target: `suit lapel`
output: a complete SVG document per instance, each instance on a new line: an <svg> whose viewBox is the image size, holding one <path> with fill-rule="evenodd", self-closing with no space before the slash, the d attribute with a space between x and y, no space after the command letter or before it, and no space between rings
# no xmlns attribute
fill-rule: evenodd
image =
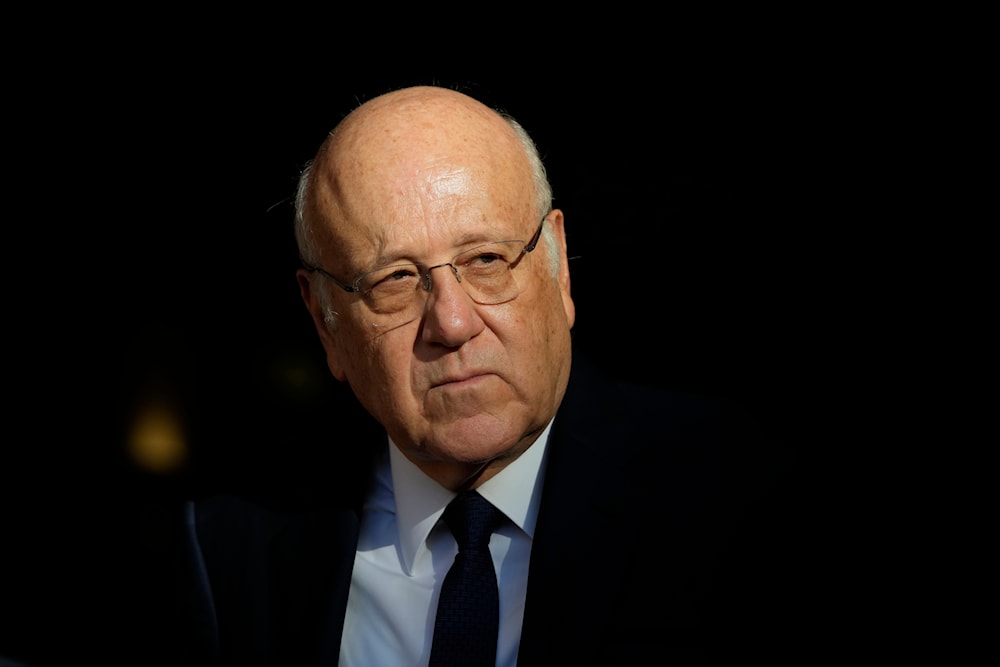
<svg viewBox="0 0 1000 667"><path fill-rule="evenodd" d="M618 419L602 419L602 415L618 415L617 398L605 382L597 381L591 369L575 361L571 383L553 426L541 505L533 546L519 661L519 665L548 664L552 646L561 646L560 659L569 664L583 664L574 659L573 650L580 650L579 659L587 661L587 644L580 638L601 633L605 615L614 612L614 592L618 587L623 549L619 532L621 514L628 508L628 488L624 472L628 467L629 426Z"/></svg>
<svg viewBox="0 0 1000 667"><path fill-rule="evenodd" d="M296 515L276 538L270 559L269 586L270 627L277 629L282 664L329 665L337 663L359 533L361 508L365 497L367 475L354 475L334 483L330 478L316 488L311 504L313 511ZM350 450L336 452L337 460L324 463L324 471L354 471L373 468L377 454L384 445L385 432L366 414L359 414L355 427L344 432L350 434Z"/></svg>
<svg viewBox="0 0 1000 667"><path fill-rule="evenodd" d="M357 514L350 509L331 509L306 515L299 525L289 527L282 539L276 540L270 577L272 590L270 598L271 626L278 635L276 643L282 647L282 658L292 664L336 664L340 642L358 536L359 522Z"/></svg>

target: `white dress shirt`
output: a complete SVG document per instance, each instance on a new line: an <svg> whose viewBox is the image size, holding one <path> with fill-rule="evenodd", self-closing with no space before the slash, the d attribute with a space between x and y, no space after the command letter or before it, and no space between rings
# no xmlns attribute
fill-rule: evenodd
<svg viewBox="0 0 1000 667"><path fill-rule="evenodd" d="M346 613L339 663L340 667L419 667L428 665L439 589L458 549L449 529L438 521L454 494L425 475L389 441L378 469L376 481L364 505L358 547ZM491 538L490 549L498 579L500 613L497 667L515 667L523 617L530 551L539 504L550 424L526 452L476 490L507 517Z"/></svg>

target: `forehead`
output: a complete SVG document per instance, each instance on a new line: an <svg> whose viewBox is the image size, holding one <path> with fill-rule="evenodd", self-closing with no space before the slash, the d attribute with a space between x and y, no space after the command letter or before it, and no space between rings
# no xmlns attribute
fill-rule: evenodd
<svg viewBox="0 0 1000 667"><path fill-rule="evenodd" d="M331 149L318 164L314 201L316 216L333 242L330 244L343 263L359 267L383 259L394 259L406 253L437 252L442 247L454 247L473 242L525 237L535 231L531 228L536 206L533 176L528 158L504 121L500 121L492 141L474 140L477 136L460 138L440 133L438 125L404 138L395 126L389 133L354 132L331 143Z"/></svg>
<svg viewBox="0 0 1000 667"><path fill-rule="evenodd" d="M455 210L453 214L442 216L378 219L369 224L353 226L350 232L341 235L340 255L346 266L361 269L403 261L425 262L450 260L452 256L475 245L496 241L517 239L526 241L534 231L531 217L517 214L511 210L490 216L472 208Z"/></svg>

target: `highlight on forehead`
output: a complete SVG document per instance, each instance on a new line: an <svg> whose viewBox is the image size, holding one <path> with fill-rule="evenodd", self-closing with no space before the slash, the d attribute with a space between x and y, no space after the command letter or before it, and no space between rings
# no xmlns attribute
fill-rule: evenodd
<svg viewBox="0 0 1000 667"><path fill-rule="evenodd" d="M397 90L369 100L347 115L329 135L306 170L300 183L298 230L300 246L307 256L317 251L314 224L326 227L354 216L363 219L367 212L356 209L372 201L384 201L387 192L378 190L390 187L394 178L407 176L437 160L438 166L453 159L456 168L483 172L485 177L501 172L507 174L502 180L506 187L529 188L527 195L542 216L551 206L551 191L543 166L531 139L516 122L476 100L454 90L424 86ZM509 202L511 193L494 193ZM512 176L520 172L525 180Z"/></svg>

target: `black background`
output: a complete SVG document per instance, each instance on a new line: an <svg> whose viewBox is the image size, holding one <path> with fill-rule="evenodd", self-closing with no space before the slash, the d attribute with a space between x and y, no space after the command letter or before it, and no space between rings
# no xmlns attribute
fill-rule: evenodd
<svg viewBox="0 0 1000 667"><path fill-rule="evenodd" d="M834 313L824 271L837 240L826 237L834 214L826 172L817 172L817 153L834 141L813 119L808 89L775 73L732 61L717 69L620 74L603 87L600 76L531 75L445 76L432 66L408 76L330 75L330 82L282 77L282 72L238 70L238 78L195 79L204 89L147 101L150 119L121 160L128 174L107 193L137 215L109 232L108 290L94 296L108 309L97 350L111 343L103 380L119 382L117 410L108 410L108 442L118 439L148 386L172 392L186 416L192 449L205 460L188 472L197 484L211 472L229 479L273 464L269 458L302 442L321 447L330 430L324 408L341 391L326 374L321 350L296 288L290 200L299 170L335 122L359 101L400 85L431 82L461 88L514 114L537 139L553 181L556 205L565 211L578 320L573 333L580 349L620 376L683 390L730 396L751 405L783 435L798 423L821 374L839 352L825 342L842 323L822 319ZM286 379L291 369L310 378L293 388Z"/></svg>
<svg viewBox="0 0 1000 667"><path fill-rule="evenodd" d="M322 352L297 291L291 200L299 170L335 123L357 103L398 86L422 82L458 87L515 115L535 138L549 170L557 205L566 214L579 348L615 374L641 382L735 399L754 410L783 453L780 495L793 505L803 536L834 535L841 525L826 510L851 506L864 478L841 485L838 442L875 391L850 376L867 306L846 301L864 259L845 254L853 231L845 218L845 195L869 187L867 169L852 169L859 111L870 95L864 85L844 85L837 53L813 51L807 34L799 40L713 39L679 47L646 36L640 52L616 51L594 36L575 42L572 33L541 35L513 61L488 48L479 60L439 39L435 56L410 46L374 65L380 40L286 40L278 34L147 40L142 30L109 46L96 39L85 57L66 50L42 77L27 77L14 130L31 140L20 174L13 265L27 267L9 283L14 314L11 435L4 485L10 540L4 550L6 602L1 651L38 665L66 649L54 637L82 647L113 623L144 623L121 609L101 610L102 595L116 605L120 589L147 584L143 519L147 506L188 493L279 483L341 437L332 407L350 399L326 372ZM149 473L129 460L125 441L136 409L152 392L170 397L182 418L191 454L187 467L170 474ZM854 549L829 536L830 558L844 576Z"/></svg>

